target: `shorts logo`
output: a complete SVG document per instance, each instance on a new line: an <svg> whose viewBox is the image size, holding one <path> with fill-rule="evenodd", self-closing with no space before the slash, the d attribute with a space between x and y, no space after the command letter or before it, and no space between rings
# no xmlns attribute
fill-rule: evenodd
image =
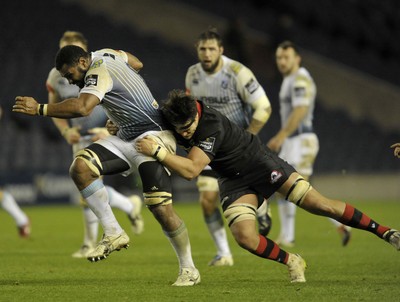
<svg viewBox="0 0 400 302"><path fill-rule="evenodd" d="M277 182L282 176L282 173L278 171L274 170L275 171L272 171L271 175L271 179L270 183L273 184Z"/></svg>
<svg viewBox="0 0 400 302"><path fill-rule="evenodd" d="M255 92L258 88L259 86L258 82L253 78L245 85L245 87L248 91L251 94Z"/></svg>
<svg viewBox="0 0 400 302"><path fill-rule="evenodd" d="M98 76L99 75L92 74L88 75L85 79L85 86L97 86Z"/></svg>
<svg viewBox="0 0 400 302"><path fill-rule="evenodd" d="M203 141L200 141L199 143L199 147L203 150L209 152L211 152L213 149L215 141L215 137L210 137Z"/></svg>

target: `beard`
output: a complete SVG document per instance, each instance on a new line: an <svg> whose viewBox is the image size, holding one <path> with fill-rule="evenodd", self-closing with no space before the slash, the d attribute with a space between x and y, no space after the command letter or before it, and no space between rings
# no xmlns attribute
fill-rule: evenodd
<svg viewBox="0 0 400 302"><path fill-rule="evenodd" d="M73 85L74 84L77 85L81 90L85 85L85 77L87 70L85 70L78 66L77 69L79 71L81 78L80 80L74 81Z"/></svg>
<svg viewBox="0 0 400 302"><path fill-rule="evenodd" d="M216 69L218 66L220 60L219 58L216 62L208 67L207 66L205 63L201 62L201 65L204 71L208 73L213 73Z"/></svg>

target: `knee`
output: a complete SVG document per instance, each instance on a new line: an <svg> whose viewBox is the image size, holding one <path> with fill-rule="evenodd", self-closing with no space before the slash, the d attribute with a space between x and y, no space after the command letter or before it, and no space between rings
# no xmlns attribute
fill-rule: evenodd
<svg viewBox="0 0 400 302"><path fill-rule="evenodd" d="M199 201L202 208L203 212L206 216L209 216L213 214L218 207L218 199L210 194L200 194L200 196Z"/></svg>
<svg viewBox="0 0 400 302"><path fill-rule="evenodd" d="M253 232L249 230L243 229L242 230L233 234L236 242L237 242L240 247L248 251L252 252L256 250L258 243L259 238L258 237L255 231Z"/></svg>
<svg viewBox="0 0 400 302"><path fill-rule="evenodd" d="M79 158L76 158L73 162L70 167L69 172L70 177L74 180L76 180L81 176L89 172L90 170L84 161Z"/></svg>

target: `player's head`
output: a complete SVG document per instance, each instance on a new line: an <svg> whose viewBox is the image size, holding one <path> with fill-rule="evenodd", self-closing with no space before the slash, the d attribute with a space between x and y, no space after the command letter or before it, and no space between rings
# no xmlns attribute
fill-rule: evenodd
<svg viewBox="0 0 400 302"><path fill-rule="evenodd" d="M190 139L193 135L197 127L198 123L198 118L197 103L195 99L189 95L188 95L182 90L173 90L168 93L168 98L163 104L161 108L162 113L167 122L171 124L174 128L176 132L186 139Z"/></svg>
<svg viewBox="0 0 400 302"><path fill-rule="evenodd" d="M196 46L198 58L204 71L208 73L213 73L217 71L222 67L222 63L221 58L224 49L221 37L215 28L211 28L204 32L201 33L197 41Z"/></svg>
<svg viewBox="0 0 400 302"><path fill-rule="evenodd" d="M56 59L56 68L60 73L64 77L68 80L70 84L74 84L82 88L84 87L84 78L90 66L91 59L90 58L90 54L82 48L78 46L73 45L69 45L62 48L57 52Z"/></svg>
<svg viewBox="0 0 400 302"><path fill-rule="evenodd" d="M82 48L86 51L88 50L88 42L87 40L82 33L75 31L65 31L59 42L59 47L61 48L68 45L73 45L78 46Z"/></svg>
<svg viewBox="0 0 400 302"><path fill-rule="evenodd" d="M297 46L293 42L289 41L284 41L278 45L276 52L276 61L277 67L281 74L285 76L290 74L296 71L300 67L301 59Z"/></svg>

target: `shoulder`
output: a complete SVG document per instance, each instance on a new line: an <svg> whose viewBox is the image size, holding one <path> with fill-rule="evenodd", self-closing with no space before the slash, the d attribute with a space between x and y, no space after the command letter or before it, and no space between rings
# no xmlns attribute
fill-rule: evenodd
<svg viewBox="0 0 400 302"><path fill-rule="evenodd" d="M237 75L243 70L246 68L243 64L237 61L231 59L225 56L222 56L222 59L224 63L224 68L228 70L230 72L236 75Z"/></svg>

